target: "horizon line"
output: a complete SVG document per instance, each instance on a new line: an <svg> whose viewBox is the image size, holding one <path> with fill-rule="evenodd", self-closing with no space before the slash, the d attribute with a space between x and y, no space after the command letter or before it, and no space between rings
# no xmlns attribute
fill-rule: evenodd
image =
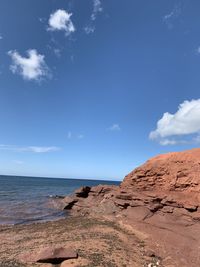
<svg viewBox="0 0 200 267"><path fill-rule="evenodd" d="M35 178L54 179L66 179L71 180L69 179L74 180L81 180L96 181L96 180L99 181L107 181L120 182L124 179L117 179L111 178L113 179L108 179L102 178L104 179L98 178L80 178L64 177L55 177L43 176L39 176L23 175L17 175L11 174L13 175L7 174L0 174L0 178L2 176L14 177Z"/></svg>

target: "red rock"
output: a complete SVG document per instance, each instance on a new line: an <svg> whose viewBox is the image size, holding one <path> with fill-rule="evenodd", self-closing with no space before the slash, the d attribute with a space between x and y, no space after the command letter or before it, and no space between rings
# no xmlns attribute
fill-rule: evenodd
<svg viewBox="0 0 200 267"><path fill-rule="evenodd" d="M162 208L162 212L167 213L173 213L174 208L169 206L165 206Z"/></svg>
<svg viewBox="0 0 200 267"><path fill-rule="evenodd" d="M192 215L193 220L196 221L200 222L200 211L196 211L198 212L194 212Z"/></svg>
<svg viewBox="0 0 200 267"><path fill-rule="evenodd" d="M40 266L41 267L53 267L55 266L49 263L45 263Z"/></svg>
<svg viewBox="0 0 200 267"><path fill-rule="evenodd" d="M132 200L132 195L130 194L117 194L115 197L119 199L128 200Z"/></svg>
<svg viewBox="0 0 200 267"><path fill-rule="evenodd" d="M111 184L111 186L105 185L99 185L97 186L91 187L91 194L96 196L97 195L104 195L110 192L111 191L115 190L117 188L116 186L112 186Z"/></svg>
<svg viewBox="0 0 200 267"><path fill-rule="evenodd" d="M63 261L60 266L61 267L78 267L78 265L76 263L67 261Z"/></svg>
<svg viewBox="0 0 200 267"><path fill-rule="evenodd" d="M158 210L163 208L163 205L161 204L151 204L149 207L150 211L155 212Z"/></svg>
<svg viewBox="0 0 200 267"><path fill-rule="evenodd" d="M74 205L78 202L78 199L71 197L65 197L63 201L64 207L64 209L68 210L72 209Z"/></svg>
<svg viewBox="0 0 200 267"><path fill-rule="evenodd" d="M132 202L131 200L130 206L133 207L144 206L144 202L141 200L133 200Z"/></svg>
<svg viewBox="0 0 200 267"><path fill-rule="evenodd" d="M127 217L131 219L131 220L142 221L146 219L147 218L151 217L153 213L147 208L143 206L144 207L140 206L142 207L128 207L127 209L123 210L123 214L127 215L125 216Z"/></svg>
<svg viewBox="0 0 200 267"><path fill-rule="evenodd" d="M198 206L196 205L192 205L187 203L182 206L187 210L191 212L193 212L197 211Z"/></svg>
<svg viewBox="0 0 200 267"><path fill-rule="evenodd" d="M155 190L159 191L162 190L196 192L200 193L200 149L195 149L182 152L175 152L157 156L149 160L144 164L136 169L126 176L124 180L121 185L121 188L131 187L138 190L148 190L150 191Z"/></svg>
<svg viewBox="0 0 200 267"><path fill-rule="evenodd" d="M145 236L155 250L163 255L163 258L172 257L167 261L167 265L177 262L176 266L191 266L193 267L200 266L200 261L198 248L200 247L200 164L200 149L187 150L189 151L169 153L164 155L160 155L149 160L141 166L137 168L127 175L119 187L103 185L92 187L88 190L85 198L81 197L84 192L83 188L76 192L74 200L78 200L72 207L73 212L78 212L82 214L87 213L92 215L111 216L116 220L122 221L126 225L131 226L129 229L139 235ZM71 205L70 200L67 204ZM191 263L192 258L193 264Z"/></svg>
<svg viewBox="0 0 200 267"><path fill-rule="evenodd" d="M176 207L182 208L184 206L180 203L179 203L174 199L170 197L171 198L166 198L161 201L161 205L162 204L167 206Z"/></svg>
<svg viewBox="0 0 200 267"><path fill-rule="evenodd" d="M65 260L72 259L74 259L78 257L77 253L73 250L69 248L57 247L49 247L44 249L39 253L39 254L36 261L40 263L49 263L58 264Z"/></svg>
<svg viewBox="0 0 200 267"><path fill-rule="evenodd" d="M116 205L126 209L129 205L130 207L130 202L129 202L125 200L120 199L116 199L114 202Z"/></svg>
<svg viewBox="0 0 200 267"><path fill-rule="evenodd" d="M87 198L89 193L91 189L91 187L87 186L83 186L85 187L81 187L81 188L76 190L75 193L76 196L79 197L83 198Z"/></svg>
<svg viewBox="0 0 200 267"><path fill-rule="evenodd" d="M126 176L119 187L115 186L100 185L91 188L86 198L77 197L78 201L72 208L73 211L82 213L86 212L91 215L110 216L130 227L127 228L140 236L145 236L157 253L162 255L165 260L170 254L170 259L166 262L166 266L174 263L178 266L191 266L193 267L200 266L200 260L198 248L200 247L200 164L200 148L186 151L170 153L152 158ZM83 190L78 193L81 194Z"/></svg>

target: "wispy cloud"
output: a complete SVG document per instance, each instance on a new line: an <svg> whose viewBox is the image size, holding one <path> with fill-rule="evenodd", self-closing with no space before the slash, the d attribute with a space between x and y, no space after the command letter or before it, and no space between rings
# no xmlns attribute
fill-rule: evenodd
<svg viewBox="0 0 200 267"><path fill-rule="evenodd" d="M73 133L70 131L68 131L67 135L67 139L73 139L71 138L76 139L83 139L84 137L84 135L83 134L79 134Z"/></svg>
<svg viewBox="0 0 200 267"><path fill-rule="evenodd" d="M102 12L103 11L102 4L100 0L93 0L93 11L91 15L91 20L95 21L97 17L98 13Z"/></svg>
<svg viewBox="0 0 200 267"><path fill-rule="evenodd" d="M173 114L168 112L164 113L161 119L157 123L157 127L154 131L150 132L149 139L157 141L162 145L173 145L178 144L195 143L199 143L200 141L200 99L196 99L198 100L185 101L179 105L177 112Z"/></svg>
<svg viewBox="0 0 200 267"><path fill-rule="evenodd" d="M173 145L180 145L187 144L191 144L198 143L193 139L189 141L190 140L175 139L175 138L173 139L162 139L159 141L160 145L164 146Z"/></svg>
<svg viewBox="0 0 200 267"><path fill-rule="evenodd" d="M181 8L180 5L175 5L172 11L169 13L163 16L163 21L166 25L169 28L167 29L172 29L174 27L174 23L176 19L180 16L181 12Z"/></svg>
<svg viewBox="0 0 200 267"><path fill-rule="evenodd" d="M196 51L198 55L199 53L200 55L200 46L199 46Z"/></svg>
<svg viewBox="0 0 200 267"><path fill-rule="evenodd" d="M40 17L39 20L41 23L45 23L46 22L46 18L42 17Z"/></svg>
<svg viewBox="0 0 200 267"><path fill-rule="evenodd" d="M95 23L94 23L97 18L98 14L102 12L103 10L102 4L100 0L93 0L93 8L92 13L90 17L90 21L84 28L85 33L88 34L94 33L95 29Z"/></svg>
<svg viewBox="0 0 200 267"><path fill-rule="evenodd" d="M68 139L71 139L72 137L72 132L70 131L68 131L67 136Z"/></svg>
<svg viewBox="0 0 200 267"><path fill-rule="evenodd" d="M27 57L24 57L19 54L16 50L10 51L8 53L12 60L12 64L10 65L10 69L14 74L16 73L22 76L24 80L31 80L40 81L41 79L50 75L49 69L46 64L44 60L45 56L40 54L35 49L31 49L27 51Z"/></svg>
<svg viewBox="0 0 200 267"><path fill-rule="evenodd" d="M121 129L119 125L120 124L113 124L107 129L110 131L120 131Z"/></svg>
<svg viewBox="0 0 200 267"><path fill-rule="evenodd" d="M0 33L0 40L4 39L3 38L3 37Z"/></svg>
<svg viewBox="0 0 200 267"><path fill-rule="evenodd" d="M64 47L61 43L56 40L53 36L51 36L50 40L50 44L49 42L46 46L51 52L53 52L56 57L59 58L61 57Z"/></svg>
<svg viewBox="0 0 200 267"><path fill-rule="evenodd" d="M55 52L53 53L57 56L56 57L60 58L61 56L61 49L56 48L52 50Z"/></svg>
<svg viewBox="0 0 200 267"><path fill-rule="evenodd" d="M71 19L72 13L68 13L67 11L62 9L59 9L50 15L50 17L48 23L49 24L47 30L52 31L64 31L66 36L68 36L76 30L74 25Z"/></svg>
<svg viewBox="0 0 200 267"><path fill-rule="evenodd" d="M41 153L45 153L58 151L62 148L60 148L56 146L51 146L47 147L43 146L22 146L10 145L0 144L0 150L4 150L16 152L24 152Z"/></svg>
<svg viewBox="0 0 200 267"><path fill-rule="evenodd" d="M76 137L79 139L83 139L84 137L84 135L82 134L80 134Z"/></svg>
<svg viewBox="0 0 200 267"><path fill-rule="evenodd" d="M19 165L23 165L25 163L23 161L19 160L13 160L13 163Z"/></svg>
<svg viewBox="0 0 200 267"><path fill-rule="evenodd" d="M84 29L85 33L88 34L94 33L95 29L95 26L91 24L84 27Z"/></svg>

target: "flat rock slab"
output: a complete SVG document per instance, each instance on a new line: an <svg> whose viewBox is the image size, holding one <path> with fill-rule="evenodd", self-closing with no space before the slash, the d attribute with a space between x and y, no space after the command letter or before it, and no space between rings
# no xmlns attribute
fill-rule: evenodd
<svg viewBox="0 0 200 267"><path fill-rule="evenodd" d="M58 264L66 260L72 259L76 259L78 256L78 254L74 250L70 248L56 247L50 247L42 250L39 254L36 261L40 263L49 263Z"/></svg>

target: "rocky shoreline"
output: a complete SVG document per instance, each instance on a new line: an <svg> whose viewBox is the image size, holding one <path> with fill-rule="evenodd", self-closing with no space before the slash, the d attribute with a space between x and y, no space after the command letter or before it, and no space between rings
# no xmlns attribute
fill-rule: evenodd
<svg viewBox="0 0 200 267"><path fill-rule="evenodd" d="M200 253L199 249L200 245L200 148L187 151L170 153L158 156L149 160L126 176L120 186L105 186L101 185L93 187L84 187L76 191L74 195L63 200L66 209L70 210L71 214L76 214L98 216L102 218L109 218L138 232L140 236L145 236L146 246L162 259L163 266L194 266L192 267L200 266Z"/></svg>
<svg viewBox="0 0 200 267"><path fill-rule="evenodd" d="M200 149L194 149L189 151L165 154L151 159L125 177L120 186L114 186L100 185L92 187L83 187L75 191L73 195L60 199L60 206L69 212L69 218L57 221L23 226L5 227L0 227L0 237L3 241L0 247L0 266L4 267L15 266L36 266L49 267L57 266L64 267L68 266L91 267L98 266L107 267L153 267L157 266L164 267L196 267L200 265Z"/></svg>

